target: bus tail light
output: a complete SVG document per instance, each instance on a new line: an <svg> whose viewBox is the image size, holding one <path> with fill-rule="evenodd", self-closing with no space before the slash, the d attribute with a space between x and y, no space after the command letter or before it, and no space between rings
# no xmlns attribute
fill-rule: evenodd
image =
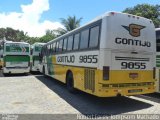
<svg viewBox="0 0 160 120"><path fill-rule="evenodd" d="M110 69L109 66L103 66L103 80L109 80L109 73Z"/></svg>
<svg viewBox="0 0 160 120"><path fill-rule="evenodd" d="M115 15L115 12L112 12L109 14L114 15Z"/></svg>
<svg viewBox="0 0 160 120"><path fill-rule="evenodd" d="M157 78L156 77L156 67L154 67L153 70L153 79Z"/></svg>

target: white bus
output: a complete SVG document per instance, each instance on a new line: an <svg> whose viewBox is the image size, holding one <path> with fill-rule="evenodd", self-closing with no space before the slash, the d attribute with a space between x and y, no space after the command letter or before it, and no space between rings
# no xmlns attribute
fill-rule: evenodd
<svg viewBox="0 0 160 120"><path fill-rule="evenodd" d="M157 87L156 92L160 92L160 28L156 28L156 43L157 47L156 45L157 50L156 57L156 80L157 78L156 87L157 85L156 89Z"/></svg>
<svg viewBox="0 0 160 120"><path fill-rule="evenodd" d="M132 95L151 93L155 92L155 71L156 43L155 28L153 23L151 20L141 17L129 14L114 12L109 12L95 19L89 23L85 25L59 37L51 41L44 45L41 55L43 59L42 60L42 71L44 75L50 76L64 83L66 83L68 90L72 92L76 89L80 90L99 97L121 96Z"/></svg>
<svg viewBox="0 0 160 120"><path fill-rule="evenodd" d="M37 71L38 73L39 69L39 65L40 61L39 53L40 53L42 48L45 43L39 43L37 42L32 45L31 46L31 62L30 66L31 64L30 68L31 67L30 71L32 72L36 72Z"/></svg>
<svg viewBox="0 0 160 120"><path fill-rule="evenodd" d="M0 43L0 70L3 66L3 57L2 59L3 55L3 47Z"/></svg>
<svg viewBox="0 0 160 120"><path fill-rule="evenodd" d="M3 61L4 63L3 69L3 73L4 75L8 74L21 73L29 73L30 69L30 44L23 42L16 42L8 41L4 43Z"/></svg>

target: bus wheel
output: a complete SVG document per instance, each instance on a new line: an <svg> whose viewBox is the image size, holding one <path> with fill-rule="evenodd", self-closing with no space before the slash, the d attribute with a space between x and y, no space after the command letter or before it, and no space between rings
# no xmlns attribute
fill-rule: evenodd
<svg viewBox="0 0 160 120"><path fill-rule="evenodd" d="M45 67L43 65L43 72L42 72L44 76L45 74Z"/></svg>
<svg viewBox="0 0 160 120"><path fill-rule="evenodd" d="M7 73L3 73L3 76L7 77L9 74Z"/></svg>
<svg viewBox="0 0 160 120"><path fill-rule="evenodd" d="M69 72L67 75L66 83L68 91L72 93L75 93L76 89L75 91L74 85L74 81L72 72Z"/></svg>

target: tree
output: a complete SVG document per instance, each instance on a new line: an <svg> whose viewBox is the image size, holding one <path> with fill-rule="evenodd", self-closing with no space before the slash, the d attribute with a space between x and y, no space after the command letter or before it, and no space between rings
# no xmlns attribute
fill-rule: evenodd
<svg viewBox="0 0 160 120"><path fill-rule="evenodd" d="M160 27L160 5L155 5L143 4L139 4L135 6L130 8L127 8L122 12L131 14L144 17L152 20L155 25L155 27Z"/></svg>
<svg viewBox="0 0 160 120"><path fill-rule="evenodd" d="M59 37L59 35L62 35L72 30L74 30L74 29L79 27L80 25L80 21L81 23L82 18L77 19L76 16L70 17L72 16L68 16L68 18L67 19L61 18L61 22L64 27L65 28L59 28L59 29L54 31L56 35L57 33Z"/></svg>
<svg viewBox="0 0 160 120"><path fill-rule="evenodd" d="M45 43L50 41L56 38L56 35L54 34L54 30L47 30L45 35L41 37L40 37L38 41L41 42Z"/></svg>
<svg viewBox="0 0 160 120"><path fill-rule="evenodd" d="M4 28L0 28L0 38L1 40L5 37L5 33L6 29Z"/></svg>

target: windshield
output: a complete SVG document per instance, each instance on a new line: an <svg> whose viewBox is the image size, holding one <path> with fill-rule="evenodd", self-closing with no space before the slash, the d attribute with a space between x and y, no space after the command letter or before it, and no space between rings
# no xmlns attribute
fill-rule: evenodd
<svg viewBox="0 0 160 120"><path fill-rule="evenodd" d="M156 49L157 47L157 52L160 52L160 31L156 31L156 47L157 45Z"/></svg>

